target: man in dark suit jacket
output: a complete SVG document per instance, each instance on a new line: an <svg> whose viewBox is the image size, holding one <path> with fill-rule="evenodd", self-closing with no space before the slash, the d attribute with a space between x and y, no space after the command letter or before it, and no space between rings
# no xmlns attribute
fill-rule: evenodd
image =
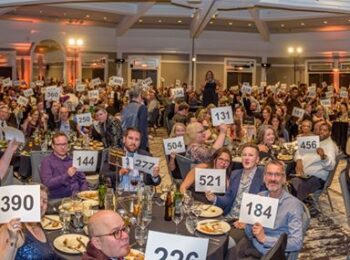
<svg viewBox="0 0 350 260"><path fill-rule="evenodd" d="M257 145L247 144L243 146L242 153L242 161L243 169L235 170L231 173L231 175L228 189L225 195L221 196L217 196L210 191L206 192L207 199L224 210L224 215L229 218L233 219L233 224L235 228L233 233L229 234L236 240L239 240L244 237L244 230L245 224L238 222L240 208L243 195L244 192L248 193L257 194L261 191L266 190L263 178L264 167L258 166L259 158L259 151Z"/></svg>
<svg viewBox="0 0 350 260"><path fill-rule="evenodd" d="M140 180L143 176L143 181L145 185L151 185L156 186L160 184L161 180L159 173L159 165L155 166L152 174L143 173L136 170L132 170L124 168L117 167L117 173L119 181L119 185L123 186L124 190L131 190L132 188L130 184L131 176L137 176ZM123 142L124 146L123 148L127 157L134 157L134 154L146 155L147 156L153 156L145 150L139 149L141 141L141 133L138 129L134 128L129 128L124 132Z"/></svg>

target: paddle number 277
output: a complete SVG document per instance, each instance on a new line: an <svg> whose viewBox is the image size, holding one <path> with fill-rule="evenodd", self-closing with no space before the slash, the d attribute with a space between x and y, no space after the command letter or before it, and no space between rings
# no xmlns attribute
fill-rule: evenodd
<svg viewBox="0 0 350 260"><path fill-rule="evenodd" d="M254 205L253 202L251 202L245 205L248 207L248 215L254 214L253 215L257 216L255 217L266 216L268 220L271 216L271 206L269 206L265 209L263 209L263 205L259 203L258 203Z"/></svg>
<svg viewBox="0 0 350 260"><path fill-rule="evenodd" d="M194 252L191 252L189 253L185 256L183 252L181 250L175 249L170 252L170 256L174 257L178 257L175 259L180 260L194 260L199 258L199 257L198 253ZM160 255L161 253L161 257L157 260L167 260L168 258L169 253L167 249L163 247L159 247L155 249L154 253L157 253L155 254Z"/></svg>

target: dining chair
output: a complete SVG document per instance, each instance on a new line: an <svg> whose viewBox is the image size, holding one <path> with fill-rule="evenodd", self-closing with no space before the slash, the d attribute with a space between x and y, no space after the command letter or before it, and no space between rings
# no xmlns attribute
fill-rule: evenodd
<svg viewBox="0 0 350 260"><path fill-rule="evenodd" d="M345 169L340 173L339 180L340 185L345 208L345 212L348 224L349 228L350 226L350 187L350 183L348 183L347 176L345 175L349 174L349 167L348 167ZM349 166L349 163L348 164Z"/></svg>
<svg viewBox="0 0 350 260"><path fill-rule="evenodd" d="M179 154L176 154L176 160L179 167L180 173L182 177L182 179L186 179L185 178L195 162L192 160L186 157Z"/></svg>
<svg viewBox="0 0 350 260"><path fill-rule="evenodd" d="M310 195L312 199L315 204L316 208L322 211L322 209L320 205L319 200L321 196L326 194L328 198L329 204L331 208L331 209L333 213L333 206L329 193L328 189L330 186L333 180L340 161L343 157L345 155L338 155L336 158L336 163L334 169L329 172L327 179L322 189L320 189L311 194Z"/></svg>
<svg viewBox="0 0 350 260"><path fill-rule="evenodd" d="M39 183L41 183L40 173L41 161L47 156L51 154L51 152L33 151L31 153L31 159L32 177L32 182Z"/></svg>
<svg viewBox="0 0 350 260"><path fill-rule="evenodd" d="M275 244L261 259L262 260L286 260L285 251L286 246L287 242L287 235L286 233L282 233L279 238Z"/></svg>
<svg viewBox="0 0 350 260"><path fill-rule="evenodd" d="M1 186L6 186L15 184L12 182L14 182L13 171L13 166L9 166L9 167L6 174L5 175L1 181Z"/></svg>

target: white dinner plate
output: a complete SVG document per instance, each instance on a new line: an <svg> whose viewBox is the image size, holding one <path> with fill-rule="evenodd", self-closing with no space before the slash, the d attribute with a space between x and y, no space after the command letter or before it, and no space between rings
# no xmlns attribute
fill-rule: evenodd
<svg viewBox="0 0 350 260"><path fill-rule="evenodd" d="M201 211L200 217L211 218L221 216L223 214L223 210L219 207L218 207L214 205L204 204L199 207L199 208Z"/></svg>
<svg viewBox="0 0 350 260"><path fill-rule="evenodd" d="M230 231L231 227L227 222L218 220L216 219L213 219L209 220L203 220L197 223L197 227L195 228L200 232L209 235L221 235L226 233Z"/></svg>
<svg viewBox="0 0 350 260"><path fill-rule="evenodd" d="M86 251L86 247L89 241L89 239L87 236L79 234L65 234L56 238L53 242L54 247L58 250L64 253L71 254L82 254ZM78 237L80 239L85 246L84 246L78 241Z"/></svg>

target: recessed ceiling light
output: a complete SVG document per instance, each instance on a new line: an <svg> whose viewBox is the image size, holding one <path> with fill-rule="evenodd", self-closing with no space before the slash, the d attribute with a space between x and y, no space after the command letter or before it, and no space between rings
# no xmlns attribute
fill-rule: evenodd
<svg viewBox="0 0 350 260"><path fill-rule="evenodd" d="M160 19L159 18L158 23L162 23L162 20Z"/></svg>
<svg viewBox="0 0 350 260"><path fill-rule="evenodd" d="M301 26L305 26L305 23L303 22L300 23Z"/></svg>
<svg viewBox="0 0 350 260"><path fill-rule="evenodd" d="M41 14L44 12L41 10L38 12Z"/></svg>
<svg viewBox="0 0 350 260"><path fill-rule="evenodd" d="M284 27L286 25L282 24L281 23L281 27Z"/></svg>
<svg viewBox="0 0 350 260"><path fill-rule="evenodd" d="M87 13L86 18L90 18L90 15L88 14Z"/></svg>
<svg viewBox="0 0 350 260"><path fill-rule="evenodd" d="M350 22L350 19L347 21Z"/></svg>
<svg viewBox="0 0 350 260"><path fill-rule="evenodd" d="M327 21L323 21L324 24L328 24L328 22Z"/></svg>
<svg viewBox="0 0 350 260"><path fill-rule="evenodd" d="M229 25L233 25L233 23L231 22L228 23Z"/></svg>
<svg viewBox="0 0 350 260"><path fill-rule="evenodd" d="M182 23L182 20L178 20L177 23Z"/></svg>
<svg viewBox="0 0 350 260"><path fill-rule="evenodd" d="M107 17L102 18L106 21L107 19Z"/></svg>
<svg viewBox="0 0 350 260"><path fill-rule="evenodd" d="M141 19L139 19L138 22L141 23L144 21Z"/></svg>
<svg viewBox="0 0 350 260"><path fill-rule="evenodd" d="M213 24L215 22L211 21L210 20L210 24Z"/></svg>
<svg viewBox="0 0 350 260"><path fill-rule="evenodd" d="M250 23L248 23L248 26L251 27L253 25Z"/></svg>

